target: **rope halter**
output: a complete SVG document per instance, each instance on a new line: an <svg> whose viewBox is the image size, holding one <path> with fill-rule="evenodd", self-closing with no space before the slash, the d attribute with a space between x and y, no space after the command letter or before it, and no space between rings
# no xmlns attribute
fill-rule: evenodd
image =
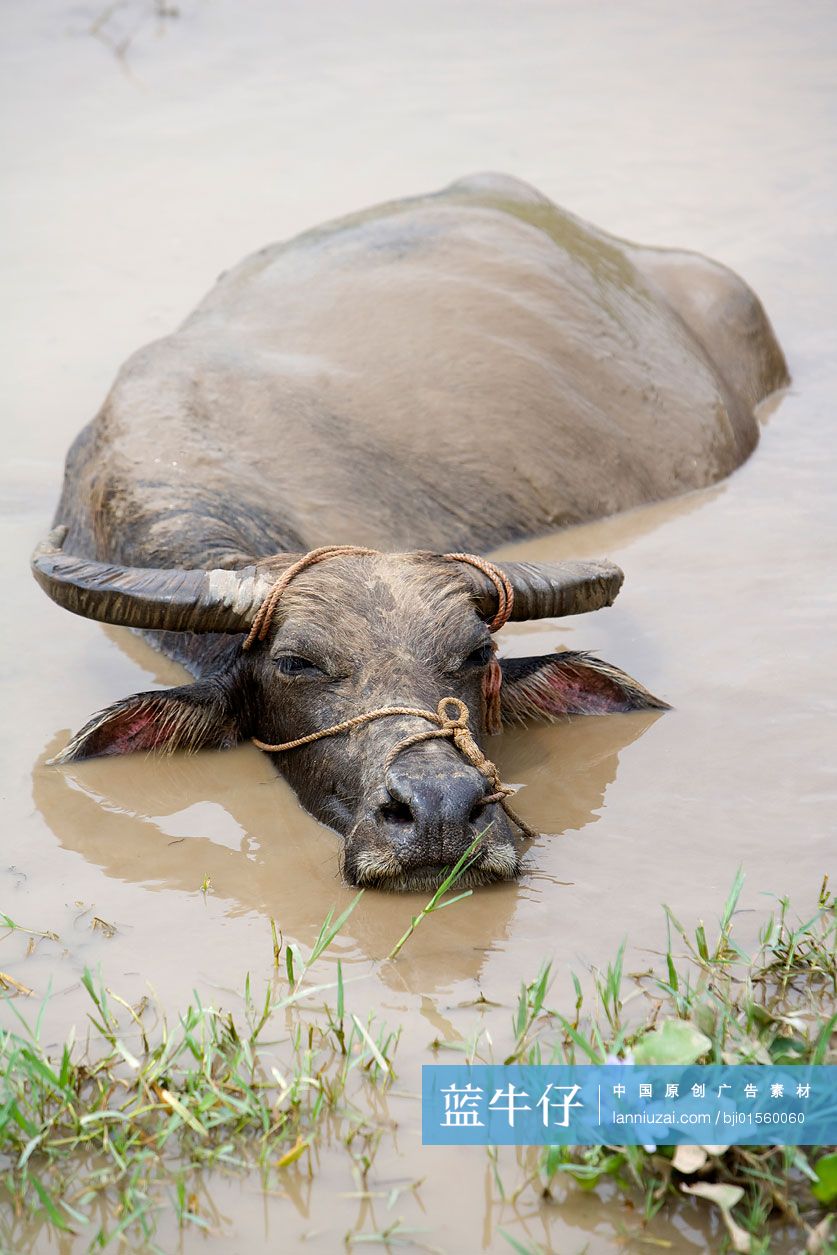
<svg viewBox="0 0 837 1255"><path fill-rule="evenodd" d="M406 750L422 742L441 738L450 739L463 757L487 779L493 790L479 801L484 805L499 803L509 818L526 837L533 838L539 835L511 808L508 798L515 793L514 787L502 784L497 766L482 753L469 728L469 711L465 702L453 695L440 699L435 712L428 709L398 706L381 708L355 716L339 723L287 742L276 744L266 743L255 737L251 738L254 745L267 752L282 753L349 731L383 717L402 716L421 718L435 725L435 729L413 734L405 738L389 751L384 764L384 776L398 756ZM451 706L456 712L453 716L447 712Z"/></svg>
<svg viewBox="0 0 837 1255"><path fill-rule="evenodd" d="M470 714L466 703L454 696L445 696L439 702L435 712L428 709L400 706L384 707L352 717L329 727L283 743L271 744L252 737L253 744L269 753L284 753L332 736L351 731L382 717L396 716L420 718L434 725L433 729L409 735L390 750L384 764L384 775L401 753L417 744L434 739L450 739L464 758L486 778L492 791L481 800L484 805L499 803L509 818L525 836L532 838L539 835L510 806L509 799L515 789L502 783L496 766L480 749L469 727ZM295 576L310 566L331 557L375 555L381 551L361 547L334 545L314 549L287 568L278 578L258 612L243 646L246 651L256 640L263 641L268 635L274 614L282 595ZM494 585L498 594L498 609L488 626L490 632L496 632L506 623L512 612L514 597L513 587L505 573L487 560L472 554L452 553L441 555L445 561L467 563L484 573Z"/></svg>

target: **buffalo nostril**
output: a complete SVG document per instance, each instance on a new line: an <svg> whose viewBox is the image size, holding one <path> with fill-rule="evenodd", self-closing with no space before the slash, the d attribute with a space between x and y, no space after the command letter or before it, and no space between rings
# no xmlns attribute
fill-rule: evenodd
<svg viewBox="0 0 837 1255"><path fill-rule="evenodd" d="M405 803L393 799L380 807L380 813L386 819L392 822L403 825L414 823L414 816L410 807Z"/></svg>
<svg viewBox="0 0 837 1255"><path fill-rule="evenodd" d="M462 772L446 777L434 774L399 775L397 771L391 771L386 782L389 795L380 807L379 814L383 820L403 826L412 824L418 834L451 833L457 828L463 835L481 820L487 805L486 780L474 771Z"/></svg>
<svg viewBox="0 0 837 1255"><path fill-rule="evenodd" d="M486 807L486 804L484 800L479 800L472 806L469 816L468 824L474 824L480 819Z"/></svg>

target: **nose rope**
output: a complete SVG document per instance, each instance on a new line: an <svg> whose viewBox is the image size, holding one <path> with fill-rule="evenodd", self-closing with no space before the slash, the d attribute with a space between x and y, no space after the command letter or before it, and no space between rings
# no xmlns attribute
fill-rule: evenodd
<svg viewBox="0 0 837 1255"><path fill-rule="evenodd" d="M486 805L499 802L511 821L529 838L539 836L511 807L508 800L515 790L501 782L497 767L482 753L469 728L469 713L467 705L455 696L441 698L435 712L426 709L398 706L381 708L355 716L332 726L281 744L268 744L254 737L252 742L266 752L281 753L310 744L324 738L350 731L381 717L404 716L420 718L436 725L435 729L411 735L390 750L384 765L385 774L397 756L410 747L428 740L442 738L450 739L462 756L487 779L493 791L481 800ZM369 556L379 554L378 550L352 545L331 545L313 549L289 566L277 579L255 616L250 631L243 644L243 649L249 650L255 641L266 639L279 601L291 581L305 569L329 558L347 556ZM444 561L465 563L480 571L495 585L498 601L497 611L487 625L490 632L495 633L507 622L513 610L514 589L506 573L494 564L476 555L458 552L441 555ZM451 706L457 711L453 716L447 712Z"/></svg>
<svg viewBox="0 0 837 1255"><path fill-rule="evenodd" d="M417 733L406 738L390 750L384 763L384 774L400 754L415 745L432 739L449 738L463 757L487 779L493 791L480 800L485 805L499 803L509 818L526 837L533 838L539 835L512 809L508 799L515 792L514 788L502 783L496 765L483 754L469 729L469 713L467 704L452 695L441 699L435 712L428 709L396 706L381 708L355 716L334 725L284 743L270 744L252 737L253 744L266 752L281 753L310 744L324 738L350 731L382 717L391 716L405 716L421 718L436 725L435 729ZM448 714L449 707L454 707L455 715Z"/></svg>

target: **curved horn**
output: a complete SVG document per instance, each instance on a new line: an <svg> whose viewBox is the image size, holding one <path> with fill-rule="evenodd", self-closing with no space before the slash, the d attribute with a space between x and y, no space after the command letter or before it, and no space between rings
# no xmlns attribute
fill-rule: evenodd
<svg viewBox="0 0 837 1255"><path fill-rule="evenodd" d="M176 631L237 633L247 631L276 577L251 566L235 571L224 570L131 568L67 555L61 550L68 528L58 527L35 549L31 561L33 575L49 597L62 607L86 618L134 628Z"/></svg>
<svg viewBox="0 0 837 1255"><path fill-rule="evenodd" d="M609 606L617 596L624 578L621 568L606 560L586 560L554 563L502 562L492 563L507 575L514 590L514 602L510 618L517 621L567 616L584 613ZM457 563L458 568L471 584L481 614L488 619L497 610L497 591L493 583L479 571L469 565Z"/></svg>

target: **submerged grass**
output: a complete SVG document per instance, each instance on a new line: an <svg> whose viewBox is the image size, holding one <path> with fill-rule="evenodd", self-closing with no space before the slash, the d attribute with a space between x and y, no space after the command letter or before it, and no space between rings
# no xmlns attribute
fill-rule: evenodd
<svg viewBox="0 0 837 1255"><path fill-rule="evenodd" d="M133 1007L85 970L82 982L90 1001L88 1040L81 1050L73 1032L57 1053L41 1040L46 999L32 1021L7 999L18 1028L0 1033L0 1162L3 1168L3 1190L17 1217L41 1211L57 1230L85 1233L92 1249L103 1248L126 1232L151 1250L159 1209L173 1206L181 1225L206 1226L196 1195L186 1184L191 1172L202 1167L260 1168L266 1185L270 1174L298 1162L318 1140L343 1143L362 1186L373 1159L380 1133L370 1089L387 1087L394 1076L392 1058L399 1034L347 1012L341 962L334 984L306 984L307 971L333 940L357 904L358 897L336 922L330 913L308 958L295 952L296 972L281 994L271 984L257 1001L247 980L243 1012L238 1018L203 1004L198 994L172 1026L147 998ZM312 1016L302 1003L334 990L334 1006Z"/></svg>
<svg viewBox="0 0 837 1255"><path fill-rule="evenodd" d="M293 1165L312 1174L319 1145L343 1145L362 1197L372 1197L367 1180L384 1127L378 1095L392 1084L399 1032L348 1010L341 962L331 984L309 984L310 969L340 934L362 894L341 915L329 913L309 954L286 944L271 920L274 980L257 1000L247 980L238 1017L194 999L172 1025L148 998L133 1007L85 970L89 1028L83 1046L72 1033L62 1047L53 1050L42 1040L46 1001L30 1019L12 999L13 984L4 1001L17 1026L0 1034L0 1191L21 1223L31 1216L102 1249L122 1238L151 1251L160 1213L172 1210L182 1227L215 1228L216 1218L201 1175L205 1168L258 1169L266 1189ZM521 986L504 1063L590 1062L837 1063L837 901L824 880L814 916L794 921L787 899L779 899L762 929L755 954L747 955L734 936L735 913L744 881L739 873L722 911L717 935L711 945L703 924L690 934L666 907L667 947L643 973L625 973L624 944L604 970L594 970L592 1000L575 976L572 1006L563 1013L550 1007L551 965ZM641 1224L692 1194L718 1206L723 1248L760 1255L769 1249L774 1219L790 1227L812 1255L830 1250L828 1208L837 1202L837 1152L803 1147L554 1147L523 1150L524 1171L512 1190L503 1182L497 1149L488 1151L500 1200L553 1199L567 1185L629 1196ZM468 850L387 955L391 962L425 919L469 894L444 898L468 869ZM346 1235L349 1245L422 1245L420 1233L397 1220L383 1230ZM483 1029L468 1041L443 1044L475 1060L494 1055L490 1036ZM500 1228L511 1249L533 1253L540 1248Z"/></svg>
<svg viewBox="0 0 837 1255"><path fill-rule="evenodd" d="M711 946L702 922L691 935L666 906L667 946L663 955L665 976L656 967L627 977L623 969L624 945L604 971L593 971L593 1006L587 1011L580 981L574 976L575 1005L571 1016L547 1008L551 969L545 964L533 981L522 985L513 1024L513 1045L504 1062L551 1063L601 1063L618 1060L640 1063L837 1064L837 899L823 879L816 914L806 920L792 918L788 899L780 898L760 932L756 953L748 955L734 937L734 917L744 880L739 871L723 909L717 938ZM790 1227L810 1255L837 1250L827 1209L837 1204L837 1148L763 1146L687 1147L549 1147L526 1155L528 1169L511 1194L513 1198L532 1189L548 1201L568 1178L583 1189L615 1188L640 1201L640 1215L647 1220L688 1193L715 1204L725 1227L721 1249L760 1255L770 1249L772 1222ZM499 1174L498 1156L491 1152L496 1185L502 1197L511 1196ZM511 1249L536 1251L506 1233Z"/></svg>

